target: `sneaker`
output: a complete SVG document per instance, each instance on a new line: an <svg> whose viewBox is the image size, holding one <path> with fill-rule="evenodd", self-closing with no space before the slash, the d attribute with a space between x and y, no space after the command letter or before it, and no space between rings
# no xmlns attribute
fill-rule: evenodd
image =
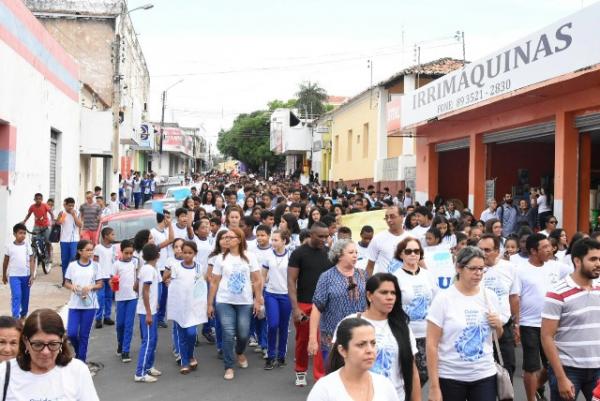
<svg viewBox="0 0 600 401"><path fill-rule="evenodd" d="M286 366L286 363L285 358L277 358L277 367L282 367Z"/></svg>
<svg viewBox="0 0 600 401"><path fill-rule="evenodd" d="M166 328L168 327L167 323L163 321L159 321L158 324L159 327L162 328Z"/></svg>
<svg viewBox="0 0 600 401"><path fill-rule="evenodd" d="M147 375L154 376L154 377L161 376L162 374L162 372L153 367L152 367L146 371Z"/></svg>
<svg viewBox="0 0 600 401"><path fill-rule="evenodd" d="M256 353L262 353L263 351L263 349L262 348L257 346L258 347L254 348L253 352Z"/></svg>
<svg viewBox="0 0 600 401"><path fill-rule="evenodd" d="M258 342L254 336L250 337L248 345L248 346L252 347L256 347L258 346Z"/></svg>
<svg viewBox="0 0 600 401"><path fill-rule="evenodd" d="M102 320L96 320L95 324L95 328L98 329L102 328L103 326Z"/></svg>
<svg viewBox="0 0 600 401"><path fill-rule="evenodd" d="M275 360L270 358L269 357L266 361L264 366L264 370L273 370L275 366Z"/></svg>
<svg viewBox="0 0 600 401"><path fill-rule="evenodd" d="M117 348L116 354L117 356L121 356L122 350L122 346L119 344Z"/></svg>
<svg viewBox="0 0 600 401"><path fill-rule="evenodd" d="M122 363L128 363L132 360L129 353L128 352L124 352L123 354L122 352L121 359Z"/></svg>
<svg viewBox="0 0 600 401"><path fill-rule="evenodd" d="M216 341L215 337L212 332L208 331L210 332L204 333L202 334L203 336L209 344L214 344Z"/></svg>
<svg viewBox="0 0 600 401"><path fill-rule="evenodd" d="M268 359L268 350L266 349L262 349L263 357L263 359L266 359L264 360Z"/></svg>
<svg viewBox="0 0 600 401"><path fill-rule="evenodd" d="M134 375L134 381L137 382L153 383L157 381L158 379L148 374L141 376Z"/></svg>
<svg viewBox="0 0 600 401"><path fill-rule="evenodd" d="M104 318L103 323L106 325L110 326L115 325L115 323L110 317L108 318Z"/></svg>
<svg viewBox="0 0 600 401"><path fill-rule="evenodd" d="M301 387L307 386L306 372L296 372L296 376L295 385Z"/></svg>

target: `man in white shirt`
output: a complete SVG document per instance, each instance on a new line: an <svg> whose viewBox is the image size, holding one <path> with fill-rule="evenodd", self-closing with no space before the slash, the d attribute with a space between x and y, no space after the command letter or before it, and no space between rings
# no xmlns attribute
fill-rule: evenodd
<svg viewBox="0 0 600 401"><path fill-rule="evenodd" d="M497 218L497 214L496 212L497 206L497 202L494 198L489 198L487 204L488 204L488 208L483 211L479 219L485 222L493 218Z"/></svg>
<svg viewBox="0 0 600 401"><path fill-rule="evenodd" d="M418 225L411 230L407 231L407 235L413 237L418 240L423 244L426 232L428 231L431 225L432 215L428 208L424 206L419 206L414 212L417 219Z"/></svg>
<svg viewBox="0 0 600 401"><path fill-rule="evenodd" d="M162 214L156 214L157 225L150 230L154 243L160 248L160 255L158 260L156 263L156 267L160 273L161 277L164 273L166 264L170 254L171 245L175 238L171 216L169 212L165 210ZM168 292L168 288L165 283L161 280L159 284L160 290L158 312L157 310L158 325L163 328L167 327L165 321Z"/></svg>
<svg viewBox="0 0 600 401"><path fill-rule="evenodd" d="M369 276L375 273L382 272L388 272L388 266L392 260L398 243L408 235L403 231L403 222L404 212L400 206L389 206L385 211L385 219L388 226L388 230L381 232L374 236L369 245L368 252L368 259L366 270Z"/></svg>
<svg viewBox="0 0 600 401"><path fill-rule="evenodd" d="M570 273L568 266L551 260L553 255L551 242L542 234L537 233L530 235L527 239L526 245L529 252L529 261L521 264L517 269L517 289L519 294L518 303L519 308L514 317L515 329L515 340L522 343L523 349L523 361L524 383L527 401L536 401L536 392L542 393L547 377L547 359L542 348L540 330L545 296L561 278Z"/></svg>
<svg viewBox="0 0 600 401"><path fill-rule="evenodd" d="M410 188L406 188L405 191L404 195L403 204L404 208L406 208L409 206L413 205L413 200Z"/></svg>
<svg viewBox="0 0 600 401"><path fill-rule="evenodd" d="M499 340L500 350L503 358L504 366L510 374L512 380L516 366L515 357L515 349L512 316L518 313L518 290L516 271L514 267L511 263L500 258L500 241L498 237L489 233L482 235L478 243L479 248L484 252L485 258L484 262L487 269L484 276L483 280L485 287L495 292L498 297L503 325L503 335Z"/></svg>

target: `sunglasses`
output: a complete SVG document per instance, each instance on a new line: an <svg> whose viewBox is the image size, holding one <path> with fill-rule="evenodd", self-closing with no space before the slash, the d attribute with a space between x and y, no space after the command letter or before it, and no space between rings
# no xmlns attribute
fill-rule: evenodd
<svg viewBox="0 0 600 401"><path fill-rule="evenodd" d="M357 285L354 281L354 280L353 276L349 276L351 277L348 277L348 282L347 291L353 291L357 286Z"/></svg>
<svg viewBox="0 0 600 401"><path fill-rule="evenodd" d="M421 251L420 249L407 249L409 248L405 249L404 248L403 252L405 255L409 255L413 254L416 255L420 255Z"/></svg>

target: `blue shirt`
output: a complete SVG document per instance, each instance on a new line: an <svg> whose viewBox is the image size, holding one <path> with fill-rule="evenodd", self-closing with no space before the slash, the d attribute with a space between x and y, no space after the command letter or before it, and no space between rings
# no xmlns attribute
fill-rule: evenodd
<svg viewBox="0 0 600 401"><path fill-rule="evenodd" d="M345 276L334 266L325 272L319 277L313 299L313 304L317 307L321 314L320 327L321 332L326 336L332 336L338 323L348 315L366 310L366 273L358 269L354 269L353 278L352 282L357 285L353 290L349 290L349 279Z"/></svg>

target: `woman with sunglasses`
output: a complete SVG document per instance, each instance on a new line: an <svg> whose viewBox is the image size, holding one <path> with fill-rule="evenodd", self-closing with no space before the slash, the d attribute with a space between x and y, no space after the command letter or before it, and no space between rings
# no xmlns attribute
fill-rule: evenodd
<svg viewBox="0 0 600 401"><path fill-rule="evenodd" d="M353 313L365 311L366 307L366 272L355 267L358 257L356 245L352 240L340 239L334 243L329 252L329 260L335 265L320 275L313 297L313 305L310 316L308 354L313 355L320 351L323 357L326 361L332 345L332 340L337 324L345 317Z"/></svg>
<svg viewBox="0 0 600 401"><path fill-rule="evenodd" d="M398 244L393 263L397 261L401 263L400 268L395 269L393 274L397 279L402 295L402 308L409 318L411 330L415 337L418 351L415 356L415 362L418 370L421 386L428 381L426 357L426 318L432 301L438 290L434 277L427 269L422 269L419 265L425 255L420 241L408 236Z"/></svg>
<svg viewBox="0 0 600 401"><path fill-rule="evenodd" d="M62 319L55 311L48 309L38 309L29 316L25 322L19 344L19 350L16 360L10 361L10 377L6 395L6 401L35 400L95 401L99 400L88 368L84 362L74 358L73 353L68 343L66 332Z"/></svg>
<svg viewBox="0 0 600 401"><path fill-rule="evenodd" d="M552 231L554 231L557 227L558 221L556 217L551 215L544 221L544 223L543 227L545 228L539 232L547 237L548 237Z"/></svg>
<svg viewBox="0 0 600 401"><path fill-rule="evenodd" d="M484 253L476 247L468 246L459 251L456 258L456 269L457 273L455 283L448 289L437 294L432 303L427 318L427 360L430 383L429 401L463 401L467 400L488 401L495 401L497 397L496 382L496 370L493 353L492 333L493 329L500 338L503 332L498 298L494 292L481 285L485 270Z"/></svg>

